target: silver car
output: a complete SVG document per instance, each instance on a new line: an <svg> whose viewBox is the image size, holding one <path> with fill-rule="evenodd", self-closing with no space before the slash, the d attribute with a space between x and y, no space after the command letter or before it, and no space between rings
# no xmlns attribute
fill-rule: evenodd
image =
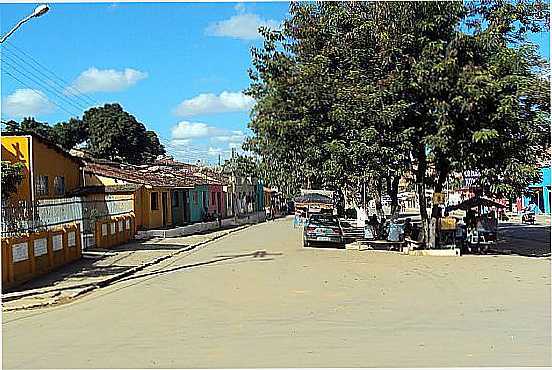
<svg viewBox="0 0 552 370"><path fill-rule="evenodd" d="M342 247L344 246L343 230L340 224L339 218L337 216L325 214L315 214L310 216L304 227L304 234L303 243L304 247L309 247L314 244L333 244Z"/></svg>

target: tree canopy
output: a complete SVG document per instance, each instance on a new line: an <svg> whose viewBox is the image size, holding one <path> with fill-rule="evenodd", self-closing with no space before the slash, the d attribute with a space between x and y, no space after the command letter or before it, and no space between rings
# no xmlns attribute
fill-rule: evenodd
<svg viewBox="0 0 552 370"><path fill-rule="evenodd" d="M11 195L17 192L17 186L23 181L23 176L24 164L20 162L15 163L11 163L8 161L1 161L1 183L2 193L1 191L2 200L4 201L9 199Z"/></svg>
<svg viewBox="0 0 552 370"><path fill-rule="evenodd" d="M88 133L89 149L94 156L114 160L124 160L130 163L139 163L146 162L159 155L165 154L164 147L160 144L156 134L152 131L147 131L143 123L137 121L135 117L127 112L118 104L106 104L102 107L92 108L85 112L83 116L83 122Z"/></svg>
<svg viewBox="0 0 552 370"><path fill-rule="evenodd" d="M85 112L82 119L72 118L65 122L60 122L51 126L46 123L38 122L32 117L24 118L21 123L12 120L6 123L5 132L33 132L55 143L68 150L72 149L77 145L82 145L96 157L105 159L125 161L131 163L144 163L153 161L157 156L165 154L165 150L155 132L146 130L144 124L137 121L135 117L127 112L118 104L106 104L102 107L92 108Z"/></svg>
<svg viewBox="0 0 552 370"><path fill-rule="evenodd" d="M359 189L360 182L367 182L376 199L382 190L395 196L399 177L406 172L414 174L419 198L424 199L427 185L439 193L450 175L476 169L481 175L478 183L487 195L512 196L519 194L527 185L540 179L539 163L550 144L548 66L526 35L548 28L549 15L546 3L521 1L511 2L496 0L464 3L460 2L347 2L291 3L289 17L280 30L262 29L264 46L252 50L251 84L246 93L256 99L249 125L254 134L245 144L245 148L259 154L270 175L280 182L298 186ZM428 217L425 207L421 207L422 217L427 224Z"/></svg>

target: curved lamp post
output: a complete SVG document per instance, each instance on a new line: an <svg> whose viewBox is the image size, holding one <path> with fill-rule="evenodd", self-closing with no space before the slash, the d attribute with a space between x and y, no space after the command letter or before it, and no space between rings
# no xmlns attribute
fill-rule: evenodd
<svg viewBox="0 0 552 370"><path fill-rule="evenodd" d="M31 14L21 20L4 36L0 39L0 44L4 42L9 36L17 30L20 26L28 21L33 18L42 16L43 15L49 11L49 9L48 5L44 4L37 6Z"/></svg>

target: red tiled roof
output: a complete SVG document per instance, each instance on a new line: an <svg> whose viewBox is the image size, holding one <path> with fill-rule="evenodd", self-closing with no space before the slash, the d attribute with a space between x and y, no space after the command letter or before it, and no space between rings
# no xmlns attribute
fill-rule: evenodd
<svg viewBox="0 0 552 370"><path fill-rule="evenodd" d="M169 169L165 169L170 171L185 172L192 175L199 180L201 184L207 183L212 184L219 184L217 185L227 184L229 180L227 176L205 167L202 167L192 164L176 161L173 159L166 158L162 159L159 159L154 162L155 165L161 166L165 166L172 167Z"/></svg>
<svg viewBox="0 0 552 370"><path fill-rule="evenodd" d="M219 175L211 171L207 171L201 173L197 170L183 166L178 166L156 165L152 166L146 165L138 166L126 164L92 162L86 161L85 171L108 177L120 179L128 182L160 187L187 187L191 188L197 185L211 184L212 185L221 185L226 183L222 177L215 177L212 175Z"/></svg>
<svg viewBox="0 0 552 370"><path fill-rule="evenodd" d="M183 175L179 175L169 172L152 172L147 169L142 169L138 166L126 165L117 166L113 165L102 164L91 162L86 162L84 171L104 176L119 179L133 183L141 184L159 187L192 187L195 185L192 179Z"/></svg>

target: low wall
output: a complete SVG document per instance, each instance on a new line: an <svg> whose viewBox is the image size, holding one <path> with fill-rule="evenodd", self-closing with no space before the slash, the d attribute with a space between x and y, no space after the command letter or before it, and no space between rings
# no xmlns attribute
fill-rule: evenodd
<svg viewBox="0 0 552 370"><path fill-rule="evenodd" d="M1 238L2 256L2 291L22 284L37 276L45 274L55 269L81 258L82 253L80 225L75 223L60 226L50 230L26 234L14 237Z"/></svg>
<svg viewBox="0 0 552 370"><path fill-rule="evenodd" d="M215 230L219 228L219 224L216 220L212 222L197 223L190 225L164 230L149 230L142 233L146 238L157 237L174 237L191 235L202 232L211 230ZM262 222L266 221L266 216L264 210L247 215L243 215L242 217L236 219L232 218L223 219L221 222L221 227L229 227Z"/></svg>
<svg viewBox="0 0 552 370"><path fill-rule="evenodd" d="M129 214L125 215L117 216L111 218L95 222L95 247L98 248L108 249L118 245L126 243L134 238L135 232L135 218L134 214Z"/></svg>

